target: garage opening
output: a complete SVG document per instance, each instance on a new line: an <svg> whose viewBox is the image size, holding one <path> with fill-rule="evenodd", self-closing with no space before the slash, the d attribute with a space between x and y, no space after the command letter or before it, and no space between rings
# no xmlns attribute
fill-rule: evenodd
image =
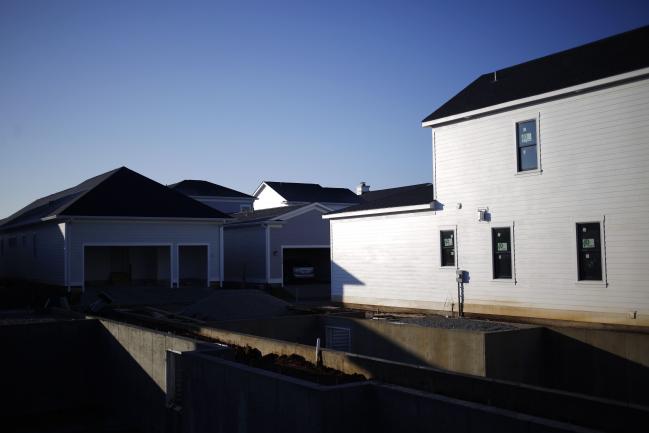
<svg viewBox="0 0 649 433"><path fill-rule="evenodd" d="M178 248L179 272L179 277L178 282L180 287L208 287L208 249L206 245L180 245Z"/></svg>
<svg viewBox="0 0 649 433"><path fill-rule="evenodd" d="M84 283L86 287L170 287L171 274L170 255L170 246L85 246L84 251Z"/></svg>
<svg viewBox="0 0 649 433"><path fill-rule="evenodd" d="M330 248L283 248L283 273L285 285L294 284L321 284L330 283L330 273L331 269L330 252Z"/></svg>

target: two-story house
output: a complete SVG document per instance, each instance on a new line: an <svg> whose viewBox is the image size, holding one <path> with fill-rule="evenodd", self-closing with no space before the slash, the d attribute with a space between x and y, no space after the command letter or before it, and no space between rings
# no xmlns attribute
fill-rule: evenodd
<svg viewBox="0 0 649 433"><path fill-rule="evenodd" d="M464 270L464 312L473 313L640 325L649 325L649 99L649 26L482 75L423 120L422 125L432 130L434 201L414 195L355 206L325 215L331 224L332 252L332 299L345 303L455 311L458 304L457 270Z"/></svg>

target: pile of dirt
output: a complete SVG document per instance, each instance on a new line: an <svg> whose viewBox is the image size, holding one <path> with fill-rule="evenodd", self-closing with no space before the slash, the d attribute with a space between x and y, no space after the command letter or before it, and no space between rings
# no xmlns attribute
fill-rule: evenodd
<svg viewBox="0 0 649 433"><path fill-rule="evenodd" d="M269 354L262 356L261 352L257 349L249 346L243 347L233 347L235 352L234 357L235 361L249 366L286 375L300 379L305 380L323 385L336 385L357 382L367 380L364 376L357 374L350 375L331 368L316 365L295 354L289 356L283 355Z"/></svg>

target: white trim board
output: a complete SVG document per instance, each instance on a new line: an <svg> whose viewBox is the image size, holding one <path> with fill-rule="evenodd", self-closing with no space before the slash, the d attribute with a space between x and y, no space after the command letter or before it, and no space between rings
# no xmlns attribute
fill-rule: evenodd
<svg viewBox="0 0 649 433"><path fill-rule="evenodd" d="M333 219L353 217L357 216L376 215L383 214L407 212L429 210L434 210L434 202L426 204L416 205L376 209L345 212L327 215L323 215L323 219Z"/></svg>

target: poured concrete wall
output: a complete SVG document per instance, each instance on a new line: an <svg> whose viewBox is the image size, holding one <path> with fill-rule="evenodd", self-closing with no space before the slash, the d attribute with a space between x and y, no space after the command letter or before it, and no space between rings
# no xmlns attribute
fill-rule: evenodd
<svg viewBox="0 0 649 433"><path fill-rule="evenodd" d="M475 431L520 431L553 432L573 431L571 426L482 405L399 387L367 382L336 386L324 386L197 353L186 353L182 357L185 380L183 392L182 433L223 432L266 432L289 433L306 432L321 433L328 432L425 431L449 433Z"/></svg>

